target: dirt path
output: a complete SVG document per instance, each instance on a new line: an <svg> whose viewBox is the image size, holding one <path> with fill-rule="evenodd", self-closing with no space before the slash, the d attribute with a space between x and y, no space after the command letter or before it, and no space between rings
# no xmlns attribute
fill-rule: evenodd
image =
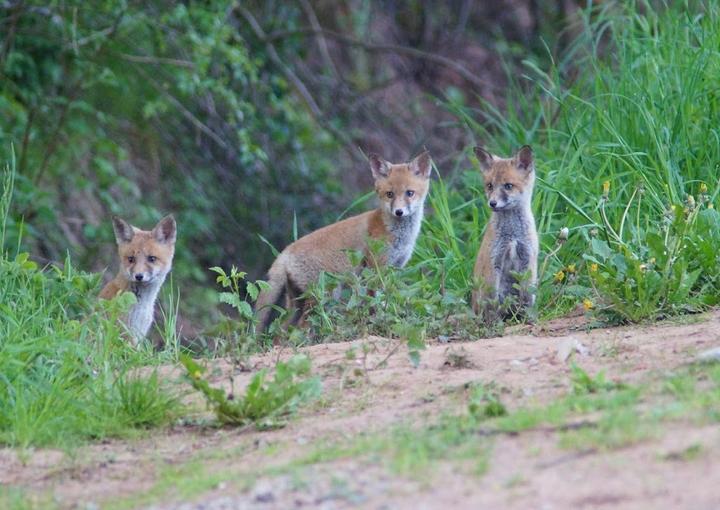
<svg viewBox="0 0 720 510"><path fill-rule="evenodd" d="M572 346L575 362L592 375L603 369L610 378L634 385L689 363L700 351L720 345L720 311L716 311L680 324L565 332L557 337L540 331L472 342L430 343L417 369L412 367L403 348L380 364L395 344L382 338L308 348L316 372L323 376L323 400L305 410L283 430L252 432L184 425L142 439L106 442L81 448L70 456L60 451L40 450L20 454L8 449L0 450L0 485L21 490L41 507L56 505L62 508L156 508L161 509L282 508L512 508L562 509L567 508L720 508L720 430L716 424L675 419L629 445L618 449L561 447L558 430L548 427L484 438L467 447L477 453L456 460L424 458L422 451L388 461L381 448L364 455L360 439L387 436L395 431L432 425L443 415L465 413L468 383L494 386L509 410L544 405L568 393L570 367L561 355ZM236 390L247 382L251 374L237 372L230 364L218 361L215 384L227 384L227 375L234 373ZM271 366L282 353L273 353L252 359L254 366ZM397 437L412 447L414 440L406 435ZM349 360L347 354L354 345L357 359ZM363 346L371 351L363 360Z"/></svg>

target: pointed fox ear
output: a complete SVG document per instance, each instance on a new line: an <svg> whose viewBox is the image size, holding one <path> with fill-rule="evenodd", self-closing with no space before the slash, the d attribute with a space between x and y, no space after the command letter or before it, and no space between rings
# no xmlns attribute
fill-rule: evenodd
<svg viewBox="0 0 720 510"><path fill-rule="evenodd" d="M176 231L177 229L175 220L172 215L168 215L159 221L152 231L153 236L161 243L174 244L176 240Z"/></svg>
<svg viewBox="0 0 720 510"><path fill-rule="evenodd" d="M472 149L477 158L480 164L481 169L483 173L487 172L492 166L494 159L491 153L481 147L477 146Z"/></svg>
<svg viewBox="0 0 720 510"><path fill-rule="evenodd" d="M411 170L415 175L428 179L430 176L432 169L432 161L430 156L429 151L426 150L412 160L409 165Z"/></svg>
<svg viewBox="0 0 720 510"><path fill-rule="evenodd" d="M117 216L112 216L113 229L115 234L116 242L119 244L129 243L134 236L134 230L132 226L124 220Z"/></svg>
<svg viewBox="0 0 720 510"><path fill-rule="evenodd" d="M524 145L526 146L521 147L515 157L516 163L517 168L521 170L527 171L531 171L533 168L533 155L532 148L528 145Z"/></svg>
<svg viewBox="0 0 720 510"><path fill-rule="evenodd" d="M370 166L374 179L376 180L387 177L389 174L391 164L385 160L375 153L370 153L368 157L369 157Z"/></svg>

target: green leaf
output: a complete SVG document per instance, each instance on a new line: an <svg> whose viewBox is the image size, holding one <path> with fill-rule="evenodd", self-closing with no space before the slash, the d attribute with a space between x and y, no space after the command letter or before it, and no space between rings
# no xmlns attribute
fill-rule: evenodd
<svg viewBox="0 0 720 510"><path fill-rule="evenodd" d="M259 293L258 287L254 284L252 282L248 282L246 288L247 293L252 301L256 301Z"/></svg>
<svg viewBox="0 0 720 510"><path fill-rule="evenodd" d="M594 254L600 257L604 260L608 259L611 256L612 252L606 241L601 240L597 238L591 238L591 247L593 254Z"/></svg>
<svg viewBox="0 0 720 510"><path fill-rule="evenodd" d="M229 292L218 292L218 298L219 302L227 304L238 310L242 302L237 294Z"/></svg>
<svg viewBox="0 0 720 510"><path fill-rule="evenodd" d="M241 316L246 319L253 319L253 314L252 307L245 301L239 301L238 306L237 304L237 309Z"/></svg>

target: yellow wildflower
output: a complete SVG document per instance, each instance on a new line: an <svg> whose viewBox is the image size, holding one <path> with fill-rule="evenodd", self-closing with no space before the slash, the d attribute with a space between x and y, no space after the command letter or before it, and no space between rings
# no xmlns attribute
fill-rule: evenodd
<svg viewBox="0 0 720 510"><path fill-rule="evenodd" d="M594 305L591 300L590 300L586 298L586 299L583 300L583 307L585 311L588 311L594 308Z"/></svg>
<svg viewBox="0 0 720 510"><path fill-rule="evenodd" d="M610 188L610 182L611 181L607 180L603 182L603 195L606 196L609 194Z"/></svg>
<svg viewBox="0 0 720 510"><path fill-rule="evenodd" d="M705 183L701 183L699 190L701 194L703 194L707 193L708 189L707 185Z"/></svg>
<svg viewBox="0 0 720 510"><path fill-rule="evenodd" d="M563 270L561 270L554 274L554 278L553 279L555 283L559 283L563 282L565 278L565 274Z"/></svg>
<svg viewBox="0 0 720 510"><path fill-rule="evenodd" d="M566 269L569 274L575 274L576 272L576 265L574 264L569 264Z"/></svg>
<svg viewBox="0 0 720 510"><path fill-rule="evenodd" d="M198 370L193 373L193 378L198 379L200 379L202 374L200 374L202 373Z"/></svg>
<svg viewBox="0 0 720 510"><path fill-rule="evenodd" d="M598 271L599 267L597 263L592 263L590 266L590 271L591 273L595 273Z"/></svg>

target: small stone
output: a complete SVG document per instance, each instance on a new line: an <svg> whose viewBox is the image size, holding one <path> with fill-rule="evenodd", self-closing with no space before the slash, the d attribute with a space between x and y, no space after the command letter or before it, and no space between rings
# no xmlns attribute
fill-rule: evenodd
<svg viewBox="0 0 720 510"><path fill-rule="evenodd" d="M255 499L255 501L263 503L268 503L274 501L274 497L273 493L269 492L264 493L256 494Z"/></svg>
<svg viewBox="0 0 720 510"><path fill-rule="evenodd" d="M699 353L697 357L698 361L703 362L720 362L720 347L716 347L711 349L703 351L704 352Z"/></svg>
<svg viewBox="0 0 720 510"><path fill-rule="evenodd" d="M566 338L559 343L557 350L556 358L560 363L565 363L572 354L576 352L579 354L584 356L589 355L589 349L576 339L574 338Z"/></svg>

